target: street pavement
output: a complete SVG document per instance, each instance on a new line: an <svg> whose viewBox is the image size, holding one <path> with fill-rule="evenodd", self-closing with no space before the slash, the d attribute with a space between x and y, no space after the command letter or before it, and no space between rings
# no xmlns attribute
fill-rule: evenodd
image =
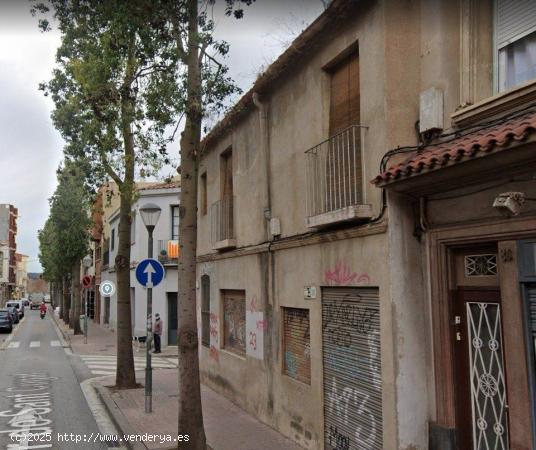
<svg viewBox="0 0 536 450"><path fill-rule="evenodd" d="M24 319L13 332L14 334L6 349L0 352L0 448L9 450L35 448L70 449L108 449L108 444L100 442L99 430L94 417L89 408L81 388L81 382L91 376L90 371L79 358L67 354L61 346L49 315L44 319L40 319L39 312L27 310ZM98 442L86 442L94 439ZM17 442L12 437L22 441Z"/></svg>

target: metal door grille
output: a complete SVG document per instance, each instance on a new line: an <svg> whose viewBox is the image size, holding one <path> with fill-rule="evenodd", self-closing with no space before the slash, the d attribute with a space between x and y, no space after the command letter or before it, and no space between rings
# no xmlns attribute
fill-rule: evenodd
<svg viewBox="0 0 536 450"><path fill-rule="evenodd" d="M500 305L493 303L467 302L468 339L469 351L473 441L473 450L508 450L508 428L506 394L506 387L504 371Z"/></svg>
<svg viewBox="0 0 536 450"><path fill-rule="evenodd" d="M324 432L325 450L382 450L383 444L381 372L379 310L379 294L377 288L325 288L322 293L323 360L324 368Z"/></svg>

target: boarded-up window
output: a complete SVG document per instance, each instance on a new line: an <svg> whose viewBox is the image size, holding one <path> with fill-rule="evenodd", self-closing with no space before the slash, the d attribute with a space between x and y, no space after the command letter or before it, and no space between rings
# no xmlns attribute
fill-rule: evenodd
<svg viewBox="0 0 536 450"><path fill-rule="evenodd" d="M202 345L209 347L210 345L210 278L207 274L201 276L201 308L202 330Z"/></svg>
<svg viewBox="0 0 536 450"><path fill-rule="evenodd" d="M223 295L224 332L224 338L223 347L227 350L244 356L246 352L246 312L245 291L240 290L224 290Z"/></svg>
<svg viewBox="0 0 536 450"><path fill-rule="evenodd" d="M310 384L311 377L310 358L310 329L309 310L296 308L283 308L283 349L284 359L283 363L284 373L290 377L305 383Z"/></svg>
<svg viewBox="0 0 536 450"><path fill-rule="evenodd" d="M221 155L221 197L224 198L231 197L232 199L233 193L233 177L232 154L232 150L228 149L223 153Z"/></svg>

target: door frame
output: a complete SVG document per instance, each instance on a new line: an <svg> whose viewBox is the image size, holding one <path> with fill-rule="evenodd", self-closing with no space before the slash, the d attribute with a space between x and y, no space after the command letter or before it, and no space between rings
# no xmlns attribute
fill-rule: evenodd
<svg viewBox="0 0 536 450"><path fill-rule="evenodd" d="M521 290L519 289L516 246L514 241L536 237L536 218L524 217L524 218L488 220L434 229L426 232L426 258L429 274L429 303L431 346L431 362L434 368L432 383L435 396L431 398L434 404L431 420L431 427L436 427L438 432L445 433L452 438L456 428L454 380L452 341L452 328L450 324L450 294L455 288L453 251L462 247L467 247L492 243L498 243L498 257L499 273L507 274L510 280L506 281L507 276L501 276L499 280L502 298L508 295L509 302L521 305ZM532 422L529 412L523 403L531 395L527 377L518 373L515 380L510 377L510 382L507 388L510 410L510 444L518 443L523 448L532 448L532 426L515 422L525 414L528 422ZM524 330L507 330L510 335L506 334L507 320L505 313L509 308L502 308L505 349L505 364L507 375L512 364L508 349L517 333L524 334ZM516 357L522 358L526 366L525 345L524 344Z"/></svg>

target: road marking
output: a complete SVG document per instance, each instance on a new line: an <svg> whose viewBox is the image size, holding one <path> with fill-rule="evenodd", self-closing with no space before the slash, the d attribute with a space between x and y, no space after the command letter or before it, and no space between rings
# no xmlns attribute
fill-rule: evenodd
<svg viewBox="0 0 536 450"><path fill-rule="evenodd" d="M16 341L14 342L10 342L8 346L6 347L9 348L19 348L20 344L20 342Z"/></svg>
<svg viewBox="0 0 536 450"><path fill-rule="evenodd" d="M34 341L30 342L30 343L29 347L32 348L40 347L40 341Z"/></svg>
<svg viewBox="0 0 536 450"><path fill-rule="evenodd" d="M116 355L79 355L82 361L93 375L115 375L116 371ZM155 369L172 369L177 367L177 363L161 357L152 357L152 367ZM134 357L135 370L140 371L145 369L145 357Z"/></svg>
<svg viewBox="0 0 536 450"><path fill-rule="evenodd" d="M61 344L58 340L54 340L50 342L50 346L53 347L60 347L61 345Z"/></svg>

